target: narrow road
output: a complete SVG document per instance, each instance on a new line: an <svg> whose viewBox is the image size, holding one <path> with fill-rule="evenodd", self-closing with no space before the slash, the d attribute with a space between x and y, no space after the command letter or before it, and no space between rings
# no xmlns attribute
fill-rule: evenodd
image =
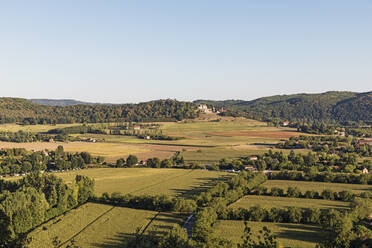
<svg viewBox="0 0 372 248"><path fill-rule="evenodd" d="M183 226L183 229L184 227L187 231L187 233L189 240L192 236L192 229L195 219L194 215L193 214L189 216Z"/></svg>

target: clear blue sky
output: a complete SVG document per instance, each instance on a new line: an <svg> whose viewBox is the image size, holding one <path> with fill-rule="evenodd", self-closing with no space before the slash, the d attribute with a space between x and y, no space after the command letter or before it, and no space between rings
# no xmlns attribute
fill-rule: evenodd
<svg viewBox="0 0 372 248"><path fill-rule="evenodd" d="M339 0L299 1L258 0L254 1L153 0L149 1L79 0L32 0L18 1L0 1L0 96L8 96L30 98L70 98L89 101L118 103L144 101L162 98L176 98L180 100L209 99L252 99L263 96L304 92L320 92L332 90L372 91L372 1L343 1Z"/></svg>

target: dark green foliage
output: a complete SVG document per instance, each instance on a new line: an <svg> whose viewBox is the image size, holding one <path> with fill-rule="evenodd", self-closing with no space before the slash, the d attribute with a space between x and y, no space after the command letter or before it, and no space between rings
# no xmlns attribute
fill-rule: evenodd
<svg viewBox="0 0 372 248"><path fill-rule="evenodd" d="M33 228L50 219L61 214L74 207L87 201L93 194L93 187L92 180L83 176L77 176L74 184L68 186L62 180L53 175L42 175L37 173L33 173L15 183L17 187L11 185L7 185L9 192L5 189L1 190L0 199L0 247L19 247L19 242L24 243L23 235Z"/></svg>
<svg viewBox="0 0 372 248"><path fill-rule="evenodd" d="M271 233L271 232L266 226L261 230L259 231L260 235L257 237L258 241L256 241L256 239L257 238L253 239L252 238L251 228L249 227L247 222L243 223L245 224L244 234L242 237L243 240L242 243L238 244L237 248L277 248L279 244L277 241L277 237Z"/></svg>
<svg viewBox="0 0 372 248"><path fill-rule="evenodd" d="M135 104L92 105L56 106L48 106L36 104L24 99L12 98L0 98L0 123L11 123L18 122L26 125L35 124L72 123L90 123L105 122L128 121L138 122L141 121L170 121L181 120L185 118L197 118L196 105L188 102L181 102L174 100L161 100Z"/></svg>
<svg viewBox="0 0 372 248"><path fill-rule="evenodd" d="M366 122L371 121L372 111L372 92L363 93L343 92L337 92L333 91L320 94L305 94L281 95L261 98L251 101L205 101L203 100L195 101L195 103L204 103L228 110L222 114L234 116L243 116L259 120L269 120L277 124L279 120L294 121L302 120L317 121L322 121L345 122L352 121L357 122L364 121Z"/></svg>

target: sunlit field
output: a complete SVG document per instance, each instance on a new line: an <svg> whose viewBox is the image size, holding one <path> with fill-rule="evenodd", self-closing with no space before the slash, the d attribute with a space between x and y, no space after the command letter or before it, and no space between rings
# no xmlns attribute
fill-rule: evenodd
<svg viewBox="0 0 372 248"><path fill-rule="evenodd" d="M314 182L299 181L283 180L268 180L261 186L269 187L267 188L278 187L287 190L288 187L297 187L300 191L304 192L308 190L314 190L320 192L321 192L326 189L328 189L332 190L336 192L347 190L350 190L356 193L366 192L367 191L372 192L372 185L350 184L336 183Z"/></svg>
<svg viewBox="0 0 372 248"><path fill-rule="evenodd" d="M146 140L131 136L117 135L91 134L75 134L71 136L85 138L92 138L99 141L95 143L82 142L56 143L41 142L39 143L22 143L0 142L0 148L22 147L31 150L55 149L59 145L63 145L66 151L73 152L78 152L87 151L96 156L104 156L108 162L115 162L118 158L127 156L133 154L144 160L153 157L158 157L162 159L172 156L176 151L181 151L186 161L209 162L215 162L223 158L233 158L255 154L260 154L274 147L279 141L293 136L297 136L302 134L291 128L275 127L268 127L266 123L243 118L222 117L218 122L216 115L213 119L203 118L178 122L164 122L158 123L164 134L175 137L180 137L183 139L170 141L166 140ZM29 125L25 126L14 124L4 124L0 126L0 131L10 131L14 132L19 130L31 132L45 132L51 129L58 128L82 124L38 125ZM88 124L91 125L103 125L101 124Z"/></svg>
<svg viewBox="0 0 372 248"><path fill-rule="evenodd" d="M105 192L111 193L114 192L119 192L123 194L132 193L130 194L141 195L147 194L152 195L164 194L175 197L179 196L186 197L199 193L218 182L218 180L225 180L233 174L223 172L200 170L168 169L138 168L98 168L96 169L89 169L77 171L58 173L55 174L68 182L72 182L77 174L85 175L95 179L95 192L98 197Z"/></svg>
<svg viewBox="0 0 372 248"><path fill-rule="evenodd" d="M251 207L255 205L259 205L264 208L271 209L272 207L283 208L290 207L290 206L302 208L314 208L327 209L331 208L341 210L348 209L350 203L341 201L337 201L318 199L310 199L298 198L284 197L262 196L253 195L249 195L240 199L229 207L236 208L247 208Z"/></svg>
<svg viewBox="0 0 372 248"><path fill-rule="evenodd" d="M54 247L52 241L56 239L61 242L61 247L66 247L72 243L80 247L124 247L126 242L133 237L138 228L142 231L148 225L145 232L154 231L160 234L177 224L181 224L186 216L169 213L158 213L154 211L139 210L92 203L87 203L80 207L67 213L66 215L60 216L35 229L29 235L32 239L30 246L32 248L47 248Z"/></svg>
<svg viewBox="0 0 372 248"><path fill-rule="evenodd" d="M258 230L259 231L265 226L269 228L274 234L278 236L278 240L283 247L289 247L314 248L317 243L327 238L327 234L322 231L321 227L313 225L297 224L282 223L256 222L248 222L252 232L252 237L256 239L259 234ZM237 243L241 243L241 238L244 233L244 221L233 221L228 220L224 221L219 221L216 226L216 234L221 237L229 239Z"/></svg>

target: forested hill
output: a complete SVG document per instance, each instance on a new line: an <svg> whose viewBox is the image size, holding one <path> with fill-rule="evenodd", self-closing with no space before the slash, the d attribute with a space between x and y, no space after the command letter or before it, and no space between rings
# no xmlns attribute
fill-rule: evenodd
<svg viewBox="0 0 372 248"><path fill-rule="evenodd" d="M91 122L89 123L102 122L129 121L168 121L181 120L187 118L195 118L198 114L196 110L197 106L190 102L182 102L174 100L160 100L147 102L136 104L91 105L54 106L40 105L25 99L17 98L0 98L0 123L12 123L16 122L26 124L67 123L76 123Z"/></svg>
<svg viewBox="0 0 372 248"><path fill-rule="evenodd" d="M271 120L276 119L293 121L297 120L320 121L332 121L341 122L372 122L372 91L364 93L346 92L339 92L334 91L318 94L304 94L282 95L261 98L250 101L235 100L221 101L200 100L193 102L197 104L203 103L217 107L226 109L225 115L241 116L261 120Z"/></svg>
<svg viewBox="0 0 372 248"><path fill-rule="evenodd" d="M69 99L33 99L29 99L31 102L42 105L55 106L67 106L83 104L88 105L95 104L93 103L85 102Z"/></svg>

